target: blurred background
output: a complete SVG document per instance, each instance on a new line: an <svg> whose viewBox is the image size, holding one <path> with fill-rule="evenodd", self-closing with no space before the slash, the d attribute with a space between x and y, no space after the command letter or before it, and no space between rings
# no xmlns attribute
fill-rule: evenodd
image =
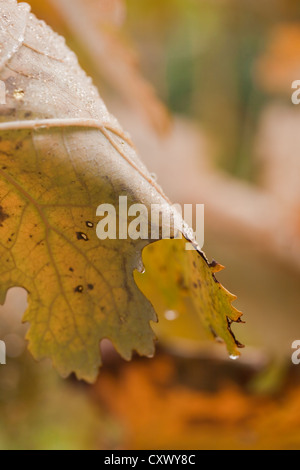
<svg viewBox="0 0 300 470"><path fill-rule="evenodd" d="M66 38L67 43L77 54L81 65L93 79L109 109L132 136L141 157L173 202L200 204L205 203L206 239L204 249L209 259L215 259L227 268L217 278L239 298L234 305L243 311L246 324L234 327L237 338L247 346L237 364L229 360L222 346L211 344L205 349L180 341L174 319L169 320L168 334L159 338L156 358L151 360L136 358L129 364L121 360L108 343L101 344L105 364L95 385L88 386L73 379L61 380L48 362L36 364L26 351L24 336L27 327L20 323L26 305L26 294L16 288L9 292L5 306L0 308L0 338L7 343L7 366L0 366L0 449L300 449L300 368L291 364L292 342L300 338L300 131L300 108L291 103L292 83L300 78L300 3L295 0L108 0L31 0L33 12Z"/></svg>

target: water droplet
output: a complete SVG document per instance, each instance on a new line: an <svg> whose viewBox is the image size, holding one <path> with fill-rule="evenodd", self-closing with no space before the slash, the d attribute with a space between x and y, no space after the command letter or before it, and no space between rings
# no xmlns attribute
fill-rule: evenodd
<svg viewBox="0 0 300 470"><path fill-rule="evenodd" d="M230 355L229 358L234 361L238 360L240 357L239 355Z"/></svg>
<svg viewBox="0 0 300 470"><path fill-rule="evenodd" d="M18 101L20 101L24 99L25 94L24 90L20 89L16 89L13 94L14 98Z"/></svg>
<svg viewBox="0 0 300 470"><path fill-rule="evenodd" d="M177 319L178 317L178 312L171 310L169 310L165 312L164 315L166 319L166 320L171 321L173 321Z"/></svg>

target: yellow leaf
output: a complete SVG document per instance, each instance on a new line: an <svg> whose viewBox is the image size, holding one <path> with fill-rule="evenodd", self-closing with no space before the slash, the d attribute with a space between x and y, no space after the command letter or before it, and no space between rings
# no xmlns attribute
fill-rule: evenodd
<svg viewBox="0 0 300 470"><path fill-rule="evenodd" d="M133 271L143 271L141 252L150 240L99 240L96 233L96 208L103 203L116 206L119 196L128 196L128 205L141 202L150 210L152 204L162 205L168 220L174 219L174 229L182 228L182 220L137 156L129 138L109 113L90 80L79 67L76 57L66 46L63 39L32 15L27 4L6 0L0 2L0 78L6 87L6 104L0 107L0 299L3 304L8 289L14 286L24 287L29 292L29 307L23 319L31 325L28 334L29 348L36 359L50 357L62 376L75 372L78 378L94 382L101 364L99 344L102 339L109 338L124 359L130 359L134 350L143 355L152 356L154 352L154 335L149 321L156 321L155 311L134 282ZM183 245L177 250L179 266L170 265L170 281L178 270L183 269L183 277L187 281L189 277L185 270L191 269L190 277L203 282L203 288L193 292L192 302L201 310L201 320L224 338L231 353L236 354L233 337L225 327L227 319L235 319L228 296L214 279L212 270L199 252L188 254ZM187 227L182 231L186 238L192 237ZM161 256L166 258L166 267L169 254L162 250Z"/></svg>
<svg viewBox="0 0 300 470"><path fill-rule="evenodd" d="M236 340L231 328L232 322L241 322L241 312L237 311L230 303L237 298L230 293L217 281L215 274L224 267L216 263L209 264L204 254L197 251L185 251L185 240L163 240L144 248L143 261L146 270L144 274L136 272L135 279L141 290L152 303L159 317L159 323L154 327L159 339L173 346L185 341L202 341L208 337L225 341L230 356L235 357L239 355L237 348L244 347Z"/></svg>

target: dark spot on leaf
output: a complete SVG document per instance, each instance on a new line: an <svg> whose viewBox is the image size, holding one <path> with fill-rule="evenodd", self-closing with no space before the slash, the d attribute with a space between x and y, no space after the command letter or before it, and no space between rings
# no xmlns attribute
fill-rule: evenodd
<svg viewBox="0 0 300 470"><path fill-rule="evenodd" d="M2 206L0 206L0 227L4 226L2 224L8 217L9 219L9 215L5 213Z"/></svg>
<svg viewBox="0 0 300 470"><path fill-rule="evenodd" d="M185 283L184 277L180 276L177 281L177 285L180 289L185 290L187 289L187 287Z"/></svg>
<svg viewBox="0 0 300 470"><path fill-rule="evenodd" d="M73 290L77 293L82 293L84 289L82 285L78 285L80 286L78 286Z"/></svg>
<svg viewBox="0 0 300 470"><path fill-rule="evenodd" d="M23 145L22 141L21 141L17 143L15 147L16 152L17 151L20 150L23 146Z"/></svg>
<svg viewBox="0 0 300 470"><path fill-rule="evenodd" d="M81 232L76 232L77 239L80 240L88 241L89 239L87 235L85 233Z"/></svg>
<svg viewBox="0 0 300 470"><path fill-rule="evenodd" d="M89 290L93 290L94 289L94 285L92 284L88 284L88 288Z"/></svg>
<svg viewBox="0 0 300 470"><path fill-rule="evenodd" d="M70 272L74 272L74 270L71 266L69 269Z"/></svg>
<svg viewBox="0 0 300 470"><path fill-rule="evenodd" d="M193 283L193 286L196 290L198 287L197 283Z"/></svg>

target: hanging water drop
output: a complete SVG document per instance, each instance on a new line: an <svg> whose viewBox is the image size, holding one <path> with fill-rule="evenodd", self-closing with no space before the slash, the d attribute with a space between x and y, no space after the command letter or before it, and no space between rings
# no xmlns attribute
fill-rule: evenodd
<svg viewBox="0 0 300 470"><path fill-rule="evenodd" d="M239 355L230 355L229 358L234 361L238 360L240 357Z"/></svg>

